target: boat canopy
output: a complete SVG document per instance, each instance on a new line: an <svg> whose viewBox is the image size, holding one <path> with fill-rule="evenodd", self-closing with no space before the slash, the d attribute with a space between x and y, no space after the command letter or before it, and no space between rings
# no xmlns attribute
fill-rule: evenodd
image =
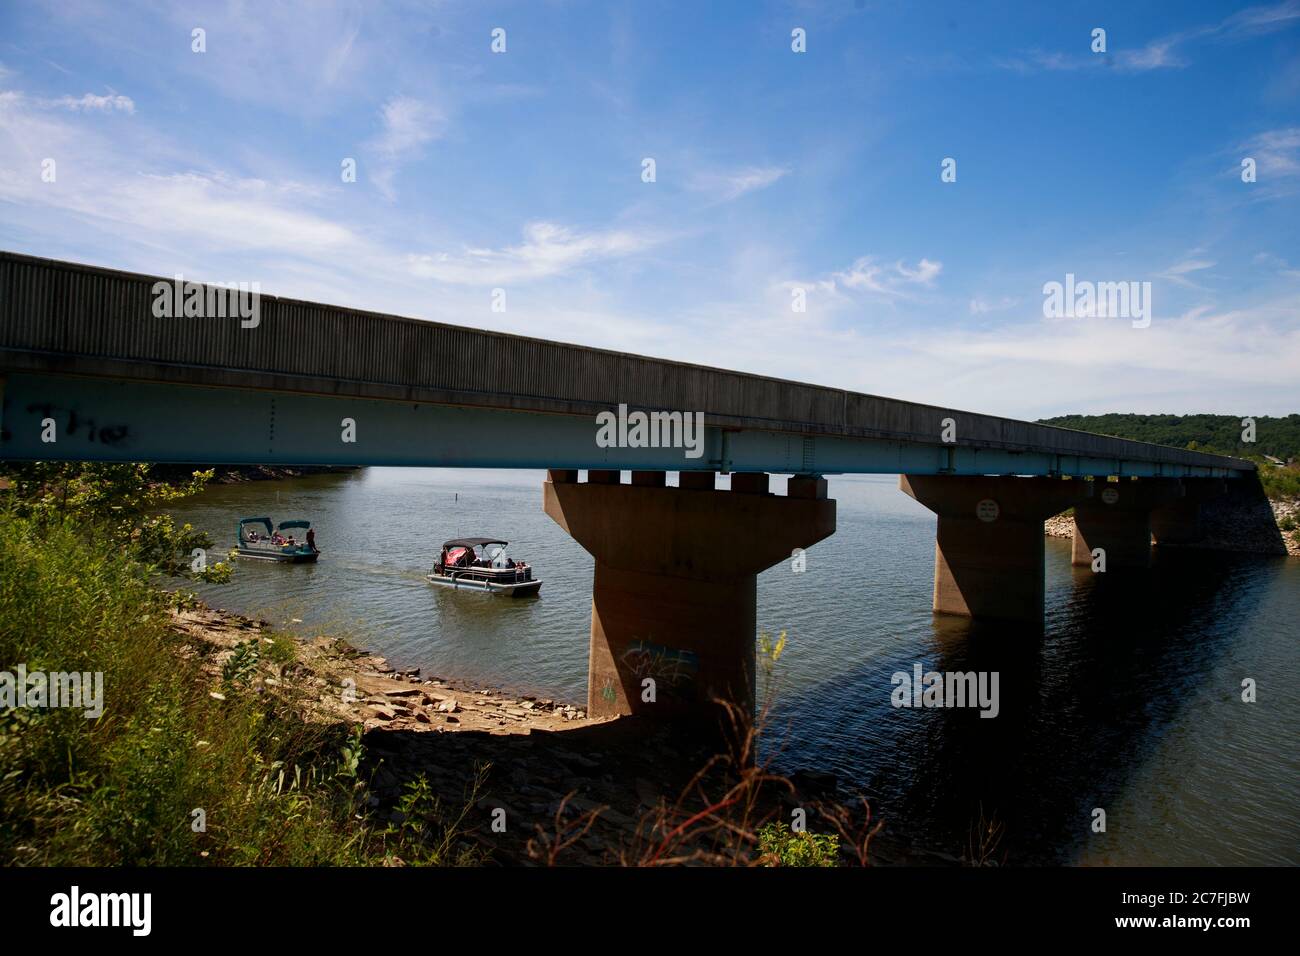
<svg viewBox="0 0 1300 956"><path fill-rule="evenodd" d="M443 548L463 547L472 548L480 547L492 544L498 544L504 546L508 545L508 542L500 539L482 538L463 538L450 540L444 543Z"/></svg>
<svg viewBox="0 0 1300 956"><path fill-rule="evenodd" d="M311 528L311 522L304 520L290 520L288 521L284 521L279 524L278 529L282 531L286 529L295 528Z"/></svg>
<svg viewBox="0 0 1300 956"><path fill-rule="evenodd" d="M270 517L248 517L240 520L239 525L241 534L245 525L252 524L260 524L264 526L268 535L272 533L274 529Z"/></svg>

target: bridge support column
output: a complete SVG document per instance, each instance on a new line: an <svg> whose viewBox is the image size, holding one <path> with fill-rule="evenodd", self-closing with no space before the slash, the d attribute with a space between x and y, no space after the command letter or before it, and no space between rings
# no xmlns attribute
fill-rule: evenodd
<svg viewBox="0 0 1300 956"><path fill-rule="evenodd" d="M686 720L717 718L713 698L726 699L752 710L755 690L756 574L790 556L792 551L824 539L835 531L835 501L825 498L825 482L814 478L792 478L789 496L767 494L767 475L733 476L733 491L713 490L712 474L694 473L674 489L644 475L629 485L578 482L565 473L552 471L544 484L544 510L595 558L589 660L588 713L594 716L635 714Z"/></svg>
<svg viewBox="0 0 1300 956"><path fill-rule="evenodd" d="M1196 544L1204 539L1205 531L1202 519L1202 505L1224 494L1226 490L1226 480L1211 478L1181 478L1183 494L1166 505L1154 508L1150 515L1151 531L1157 545L1177 545Z"/></svg>
<svg viewBox="0 0 1300 956"><path fill-rule="evenodd" d="M901 475L899 488L938 514L935 555L933 610L937 613L1042 624L1044 609L1044 520L1087 497L1089 482L1037 477L1013 477Z"/></svg>
<svg viewBox="0 0 1300 956"><path fill-rule="evenodd" d="M1094 560L1093 551L1099 548L1104 551L1106 569L1148 567L1151 560L1151 516L1154 509L1170 506L1179 500L1182 490L1177 479L1148 478L1135 481L1105 482L1098 481L1093 495L1075 506L1072 560L1073 566L1092 566Z"/></svg>

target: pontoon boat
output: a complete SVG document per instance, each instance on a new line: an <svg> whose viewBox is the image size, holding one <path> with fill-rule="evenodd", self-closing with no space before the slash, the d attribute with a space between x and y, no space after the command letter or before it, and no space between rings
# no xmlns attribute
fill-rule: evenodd
<svg viewBox="0 0 1300 956"><path fill-rule="evenodd" d="M315 563L319 556L319 552L308 538L311 527L310 521L293 520L281 522L277 529L268 517L243 518L239 523L237 556L286 563Z"/></svg>
<svg viewBox="0 0 1300 956"><path fill-rule="evenodd" d="M499 539L477 538L447 540L433 569L426 578L438 586L523 596L537 595L543 582L533 578L531 567L526 562L513 560L506 555L507 542Z"/></svg>

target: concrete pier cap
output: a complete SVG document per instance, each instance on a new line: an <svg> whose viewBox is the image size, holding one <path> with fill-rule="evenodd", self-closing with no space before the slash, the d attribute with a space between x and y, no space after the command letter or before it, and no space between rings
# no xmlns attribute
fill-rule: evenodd
<svg viewBox="0 0 1300 956"><path fill-rule="evenodd" d="M1108 572L1149 566L1153 526L1160 528L1158 540L1193 541L1199 532L1197 516L1200 504L1223 492L1224 483L1218 480L1153 477L1090 480L1008 476L901 475L899 488L937 513L933 610L938 613L1039 624L1043 621L1044 581L1043 520L1073 506L1072 564Z"/></svg>
<svg viewBox="0 0 1300 956"><path fill-rule="evenodd" d="M1096 490L1093 496L1075 505L1072 559L1073 566L1092 566L1097 556L1103 556L1107 572L1119 569L1149 567L1151 559L1152 512L1188 501L1188 489L1176 478L1144 478L1095 482ZM1195 534L1190 509L1184 507L1181 514L1176 512L1164 515L1163 528L1179 527L1185 534Z"/></svg>
<svg viewBox="0 0 1300 956"><path fill-rule="evenodd" d="M835 532L836 502L826 497L826 481L818 476L797 476L785 497L769 493L767 473L733 474L731 490L715 490L713 472L681 472L678 487L667 487L661 478L635 472L632 484L608 483L603 475L580 483L572 471L552 470L543 485L544 511L595 558L590 636L588 711L592 716L633 715L714 722L719 715L716 699L729 701L752 713L755 693L756 574L790 557L793 550L810 546Z"/></svg>

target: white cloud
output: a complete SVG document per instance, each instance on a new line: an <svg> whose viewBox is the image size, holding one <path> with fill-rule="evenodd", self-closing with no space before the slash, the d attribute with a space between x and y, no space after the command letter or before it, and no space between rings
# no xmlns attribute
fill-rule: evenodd
<svg viewBox="0 0 1300 956"><path fill-rule="evenodd" d="M1184 407L1204 407L1207 397L1223 386L1226 392L1269 391L1280 398L1286 390L1293 394L1294 371L1300 361L1300 329L1293 319L1300 300L1293 296L1253 308L1218 311L1205 304L1172 318L1157 317L1150 327L1136 330L1125 320L1101 319L1010 324L985 332L951 330L935 335L914 337L908 345L941 367L963 368L963 385L981 390L1003 375L1014 382L1021 395L1032 394L1035 381L1059 393L1070 379L1061 372L1071 368L1073 401L1090 400L1094 406L1129 411L1125 403L1155 382L1204 396L1187 402Z"/></svg>
<svg viewBox="0 0 1300 956"><path fill-rule="evenodd" d="M1189 258L1176 264L1161 272L1157 273L1158 277L1163 278L1176 284L1191 288L1202 288L1186 278L1188 274L1211 268L1217 263L1211 260Z"/></svg>
<svg viewBox="0 0 1300 956"><path fill-rule="evenodd" d="M706 171L698 172L690 178L689 187L695 191L709 194L724 201L730 201L748 193L768 187L789 173L789 168L774 166L755 166L726 171Z"/></svg>
<svg viewBox="0 0 1300 956"><path fill-rule="evenodd" d="M1259 134L1242 145L1241 151L1256 160L1259 176L1288 177L1300 174L1300 127L1290 127L1267 131ZM1233 169L1234 175L1240 175L1240 166Z"/></svg>
<svg viewBox="0 0 1300 956"><path fill-rule="evenodd" d="M852 325L820 323L790 312L789 299L774 298L762 315L749 306L710 305L699 310L710 321L689 323L672 339L673 357L725 354L727 367L920 402L1024 419L1070 412L1233 412L1246 408L1263 415L1295 412L1295 369L1300 366L1300 296L1293 295L1223 312L1205 304L1173 317L1156 316L1150 328L1134 329L1126 319L1078 319L1065 323L1046 321L1035 306L1032 317L1014 317L989 329L941 327L923 320Z"/></svg>
<svg viewBox="0 0 1300 956"><path fill-rule="evenodd" d="M1022 73L1030 73L1042 70L1073 70L1082 68L1087 62L1080 58L1070 57L1058 52L1049 53L1039 50L1030 50L1015 56L994 58L993 62L996 67Z"/></svg>
<svg viewBox="0 0 1300 956"><path fill-rule="evenodd" d="M626 256L647 248L656 241L650 237L623 231L580 233L559 225L545 222L533 222L524 227L524 241L520 244L500 249L468 248L458 254L414 255L406 257L412 274L447 283L490 286L541 279L561 274L581 265Z"/></svg>
<svg viewBox="0 0 1300 956"><path fill-rule="evenodd" d="M75 3L42 3L41 16L47 19L49 28L91 46L108 58L146 62L163 74L198 82L224 96L298 116L319 116L335 112L344 100L362 100L368 93L365 77L381 70L390 81L403 59L393 55L394 47L411 41L423 21L436 19L440 13L407 2L390 11L354 0L306 4L290 2L158 3L148 0L81 0ZM206 30L207 53L199 55L190 51L190 33L196 26Z"/></svg>
<svg viewBox="0 0 1300 956"><path fill-rule="evenodd" d="M976 315L981 315L1010 308L1017 304L1018 300L1004 296L996 300L987 300L978 296L971 299L968 306L971 314Z"/></svg>
<svg viewBox="0 0 1300 956"><path fill-rule="evenodd" d="M995 58L994 64L1000 68L1022 73L1032 73L1042 71L1072 71L1093 68L1111 67L1123 72L1137 72L1186 66L1186 61L1174 52L1178 39L1156 40L1138 49L1117 49L1107 53L1095 53L1087 52L1074 55L1038 50L1032 50L1010 57Z"/></svg>
<svg viewBox="0 0 1300 956"><path fill-rule="evenodd" d="M873 257L867 256L856 260L848 270L832 273L830 281L832 287L856 291L864 291L893 296L904 295L907 286L920 286L929 287L942 270L942 264L925 258L920 259L914 268L908 267L900 260L891 265L883 265L876 262Z"/></svg>
<svg viewBox="0 0 1300 956"><path fill-rule="evenodd" d="M1116 67L1125 71L1134 72L1186 66L1186 61L1173 51L1177 41L1173 39L1154 41L1141 48L1134 50L1121 49L1114 52Z"/></svg>
<svg viewBox="0 0 1300 956"><path fill-rule="evenodd" d="M0 199L37 211L44 220L59 214L96 225L127 243L133 240L149 245L172 243L181 237L207 249L270 251L288 249L308 252L339 248L354 239L350 230L305 207L304 201L314 195L313 190L292 182L272 183L258 179L191 170L169 173L141 172L139 155L147 133L127 139L99 136L94 128L37 107L18 93L0 93L0 168L11 172L0 176ZM57 159L58 180L47 184L40 179L40 162L45 156Z"/></svg>
<svg viewBox="0 0 1300 956"><path fill-rule="evenodd" d="M1251 7L1230 16L1221 23L1217 29L1228 34L1252 34L1272 31L1300 19L1300 0L1285 0L1281 3Z"/></svg>
<svg viewBox="0 0 1300 956"><path fill-rule="evenodd" d="M65 109L82 112L110 112L117 111L131 114L135 113L135 105L131 98L123 95L109 95L101 96L88 93L79 98L64 96L52 101L52 104Z"/></svg>
<svg viewBox="0 0 1300 956"><path fill-rule="evenodd" d="M1253 258L1256 263L1270 269L1275 270L1278 275L1291 279L1300 278L1300 269L1291 267L1285 259L1268 252L1260 252Z"/></svg>
<svg viewBox="0 0 1300 956"><path fill-rule="evenodd" d="M410 97L400 96L389 99L381 109L382 131L369 145L377 153L385 157L402 158L414 154L426 143L442 135L446 126L446 116L432 104Z"/></svg>
<svg viewBox="0 0 1300 956"><path fill-rule="evenodd" d="M1231 15L1215 24L1190 29L1153 40L1136 49L1118 48L1108 53L1084 53L1073 56L1061 53L1032 50L1010 57L996 58L993 63L998 67L1025 73L1047 70L1073 70L1091 67L1111 66L1123 72L1141 72L1187 66L1188 61L1178 53L1178 48L1202 40L1214 43L1263 34L1286 28L1300 17L1300 0L1285 0L1279 3L1248 8Z"/></svg>
<svg viewBox="0 0 1300 956"><path fill-rule="evenodd" d="M381 131L365 145L365 149L375 160L370 179L390 201L395 197L393 182L399 165L419 157L426 144L444 135L448 122L447 117L441 109L428 102L405 96L396 96L388 100L381 109Z"/></svg>

